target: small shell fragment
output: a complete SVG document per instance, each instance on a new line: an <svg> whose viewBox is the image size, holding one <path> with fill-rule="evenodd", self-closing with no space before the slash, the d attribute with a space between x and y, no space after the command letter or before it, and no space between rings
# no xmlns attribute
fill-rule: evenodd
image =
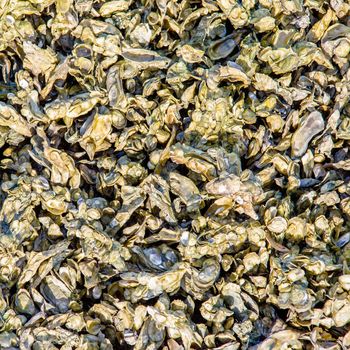
<svg viewBox="0 0 350 350"><path fill-rule="evenodd" d="M309 143L312 139L312 138L323 130L325 126L324 120L320 112L315 111L310 113L304 121L300 126L295 132L292 137L291 145L292 155L294 157L300 157L306 153Z"/></svg>
<svg viewBox="0 0 350 350"><path fill-rule="evenodd" d="M288 225L286 220L282 217L276 217L270 221L267 225L268 230L273 233L278 234L282 233L282 232L286 231Z"/></svg>

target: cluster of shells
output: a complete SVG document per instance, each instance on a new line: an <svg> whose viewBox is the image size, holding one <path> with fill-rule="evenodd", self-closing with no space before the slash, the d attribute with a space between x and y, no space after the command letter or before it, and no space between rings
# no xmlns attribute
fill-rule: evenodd
<svg viewBox="0 0 350 350"><path fill-rule="evenodd" d="M103 350L124 349L147 350L220 350L311 349L344 350L350 348L350 9L349 0L3 0L0 5L0 350Z"/></svg>

